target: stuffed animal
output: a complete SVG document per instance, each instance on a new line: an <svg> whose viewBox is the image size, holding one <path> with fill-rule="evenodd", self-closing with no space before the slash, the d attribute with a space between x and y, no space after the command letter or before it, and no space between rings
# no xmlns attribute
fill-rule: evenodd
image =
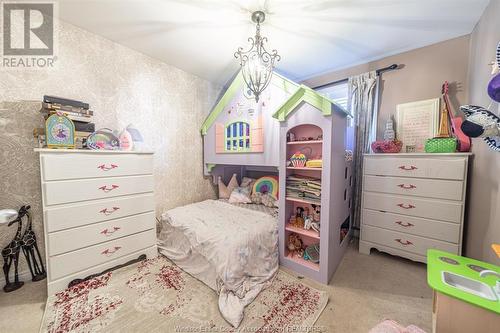
<svg viewBox="0 0 500 333"><path fill-rule="evenodd" d="M497 151L500 151L500 118L483 107L471 105L460 106L460 109L467 117L461 126L462 131L468 136L474 138L480 137L484 139L490 148Z"/></svg>
<svg viewBox="0 0 500 333"><path fill-rule="evenodd" d="M304 252L303 247L303 243L301 239L298 234L294 233L289 234L288 245L288 249L292 254L296 256L303 257Z"/></svg>

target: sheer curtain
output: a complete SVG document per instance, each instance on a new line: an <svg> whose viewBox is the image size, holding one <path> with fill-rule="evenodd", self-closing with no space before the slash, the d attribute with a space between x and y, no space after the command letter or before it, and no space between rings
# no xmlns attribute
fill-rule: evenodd
<svg viewBox="0 0 500 333"><path fill-rule="evenodd" d="M354 179L353 208L354 226L359 228L360 224L361 206L361 192L363 169L363 154L371 152L370 144L376 139L377 120L378 112L378 97L379 77L375 71L370 72L351 77L348 79L349 92L348 107L354 118L355 134L353 157L354 165Z"/></svg>

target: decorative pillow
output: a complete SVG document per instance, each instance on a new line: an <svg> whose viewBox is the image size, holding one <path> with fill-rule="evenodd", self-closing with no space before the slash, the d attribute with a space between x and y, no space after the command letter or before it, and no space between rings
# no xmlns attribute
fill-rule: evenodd
<svg viewBox="0 0 500 333"><path fill-rule="evenodd" d="M257 179L247 177L243 177L242 181L240 185L240 187L248 187L250 194L252 193L253 186L256 180Z"/></svg>
<svg viewBox="0 0 500 333"><path fill-rule="evenodd" d="M262 204L262 193L258 192L255 192L251 194L251 199L252 203L257 204Z"/></svg>
<svg viewBox="0 0 500 333"><path fill-rule="evenodd" d="M269 194L265 194L258 192L254 192L256 193L252 193L251 198L252 203L257 204L261 204L268 207L277 207L277 201Z"/></svg>
<svg viewBox="0 0 500 333"><path fill-rule="evenodd" d="M238 182L236 176L236 174L233 174L233 175L227 186L223 183L222 179L219 175L218 181L219 193L219 199L229 199L231 194L236 187L238 187Z"/></svg>
<svg viewBox="0 0 500 333"><path fill-rule="evenodd" d="M262 203L264 206L271 207L278 207L277 202L274 197L269 194L265 194L263 195L262 196Z"/></svg>
<svg viewBox="0 0 500 333"><path fill-rule="evenodd" d="M279 197L279 188L278 177L276 176L265 176L256 180L253 186L253 190L252 193L256 193L259 192L263 194L269 193L270 195L276 199L280 198Z"/></svg>
<svg viewBox="0 0 500 333"><path fill-rule="evenodd" d="M250 203L252 202L250 196L250 189L247 187L236 187L231 194L229 199L229 203Z"/></svg>

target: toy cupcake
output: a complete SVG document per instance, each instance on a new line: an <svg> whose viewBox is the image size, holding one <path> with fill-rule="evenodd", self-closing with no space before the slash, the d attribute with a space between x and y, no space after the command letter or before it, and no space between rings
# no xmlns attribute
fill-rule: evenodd
<svg viewBox="0 0 500 333"><path fill-rule="evenodd" d="M301 151L295 153L291 156L290 160L294 168L295 167L304 167L306 163L306 157Z"/></svg>

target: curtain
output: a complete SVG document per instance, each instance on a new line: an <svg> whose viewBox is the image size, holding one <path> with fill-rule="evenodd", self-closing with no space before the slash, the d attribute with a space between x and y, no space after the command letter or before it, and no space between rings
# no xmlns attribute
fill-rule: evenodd
<svg viewBox="0 0 500 333"><path fill-rule="evenodd" d="M354 168L353 172L354 180L353 184L354 188L353 195L353 216L354 226L359 228L360 224L361 210L361 198L363 167L363 155L371 151L370 144L376 140L377 121L378 111L378 98L379 76L373 71L348 78L348 85L348 107L354 118L355 133L354 134L354 145L353 158Z"/></svg>

